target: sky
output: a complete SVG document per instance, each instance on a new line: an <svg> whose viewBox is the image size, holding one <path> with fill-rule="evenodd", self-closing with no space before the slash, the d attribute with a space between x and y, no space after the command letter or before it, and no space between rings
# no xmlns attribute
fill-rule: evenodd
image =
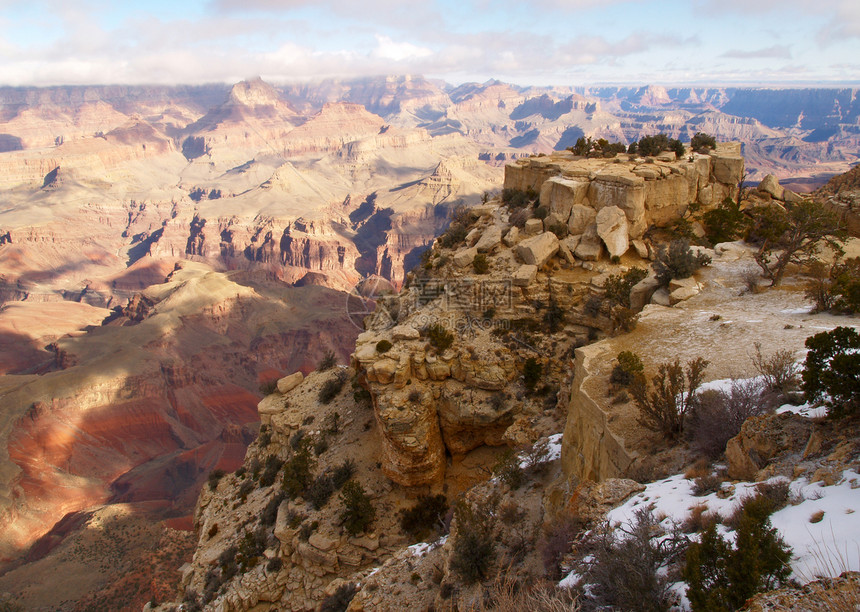
<svg viewBox="0 0 860 612"><path fill-rule="evenodd" d="M860 0L462 0L187 0L0 0L0 85L229 83L255 76L277 83L388 74L419 74L457 84L494 78L522 85L672 84L803 85L860 85Z"/></svg>

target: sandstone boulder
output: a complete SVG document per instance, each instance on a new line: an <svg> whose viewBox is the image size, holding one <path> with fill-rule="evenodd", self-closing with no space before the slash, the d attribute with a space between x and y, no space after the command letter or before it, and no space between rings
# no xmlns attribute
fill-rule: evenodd
<svg viewBox="0 0 860 612"><path fill-rule="evenodd" d="M650 300L659 287L659 283L656 278L652 270L648 276L631 288L630 295L630 307L635 311L641 310Z"/></svg>
<svg viewBox="0 0 860 612"><path fill-rule="evenodd" d="M370 381L378 382L381 384L388 384L393 381L398 367L398 362L390 358L386 357L372 364L367 370L367 376Z"/></svg>
<svg viewBox="0 0 860 612"><path fill-rule="evenodd" d="M565 247L573 254L576 250L581 240L581 235L576 235L572 236L568 236L561 240L560 243L564 243Z"/></svg>
<svg viewBox="0 0 860 612"><path fill-rule="evenodd" d="M701 291L699 285L694 278L686 278L684 279L674 279L670 281L669 288L669 301L672 306L681 301L686 300L696 295Z"/></svg>
<svg viewBox="0 0 860 612"><path fill-rule="evenodd" d="M577 204L572 207L568 221L568 227L571 235L581 235L594 220L597 212L592 208Z"/></svg>
<svg viewBox="0 0 860 612"><path fill-rule="evenodd" d="M670 298L669 291L665 288L658 288L652 295L650 302L652 304L668 307L672 305Z"/></svg>
<svg viewBox="0 0 860 612"><path fill-rule="evenodd" d="M631 244L639 257L643 259L649 259L650 255L649 249L647 244L642 240L632 240Z"/></svg>
<svg viewBox="0 0 860 612"><path fill-rule="evenodd" d="M719 243L714 246L714 251L716 256L725 261L736 261L744 257L750 252L750 248L745 245L740 241L735 242L729 242Z"/></svg>
<svg viewBox="0 0 860 612"><path fill-rule="evenodd" d="M769 460L779 454L796 453L800 458L814 429L813 423L803 417L790 413L772 414L749 418L742 425L740 433L729 441L726 448L726 457L728 461L728 474L730 478L745 480L754 479L758 471L766 466Z"/></svg>
<svg viewBox="0 0 860 612"><path fill-rule="evenodd" d="M786 203L793 204L797 203L803 200L802 196L788 189L783 188L783 198Z"/></svg>
<svg viewBox="0 0 860 612"><path fill-rule="evenodd" d="M553 213L557 214L563 219L567 219L574 205L581 205L587 196L589 182L585 180L577 180L561 177L551 177L541 186L540 197L540 203Z"/></svg>
<svg viewBox="0 0 860 612"><path fill-rule="evenodd" d="M280 414L284 411L284 399L281 395L273 394L263 398L258 404L257 409L262 424L270 425L272 416Z"/></svg>
<svg viewBox="0 0 860 612"><path fill-rule="evenodd" d="M481 234L480 229L476 228L472 228L467 234L465 240L465 244L469 247L473 247L478 240Z"/></svg>
<svg viewBox="0 0 860 612"><path fill-rule="evenodd" d="M490 252L498 246L502 238L502 230L499 226L493 225L486 229L475 245L475 247L479 253Z"/></svg>
<svg viewBox="0 0 860 612"><path fill-rule="evenodd" d="M453 255L453 261L455 265L462 268L471 265L478 252L476 247L462 249Z"/></svg>
<svg viewBox="0 0 860 612"><path fill-rule="evenodd" d="M538 268L536 265L530 264L526 264L519 267L514 273L512 277L512 283L516 286L528 286L535 280Z"/></svg>
<svg viewBox="0 0 860 612"><path fill-rule="evenodd" d="M534 235L538 234L543 231L543 221L540 219L533 218L526 221L524 227L524 233L528 235Z"/></svg>
<svg viewBox="0 0 860 612"><path fill-rule="evenodd" d="M392 337L396 340L416 340L420 338L420 334L417 329L410 325L397 325L390 330Z"/></svg>
<svg viewBox="0 0 860 612"><path fill-rule="evenodd" d="M758 186L758 190L768 194L778 200L784 200L784 189L779 183L775 176L768 174L762 180Z"/></svg>
<svg viewBox="0 0 860 612"><path fill-rule="evenodd" d="M603 249L603 244L600 238L597 234L596 224L592 223L580 237L579 242L575 249L574 253L577 258L586 261L598 261Z"/></svg>
<svg viewBox="0 0 860 612"><path fill-rule="evenodd" d="M575 264L575 259L573 253L567 244L566 239L559 241L559 253L564 260L569 264Z"/></svg>
<svg viewBox="0 0 860 612"><path fill-rule="evenodd" d="M743 178L744 162L743 156L724 153L713 153L711 156L713 160L713 174L716 180L721 183L731 185L736 185Z"/></svg>
<svg viewBox="0 0 860 612"><path fill-rule="evenodd" d="M513 225L504 237L503 241L505 245L509 247L512 247L518 243L520 237L520 233L519 228Z"/></svg>
<svg viewBox="0 0 860 612"><path fill-rule="evenodd" d="M597 235L603 240L611 257L619 257L625 253L629 249L628 226L627 218L624 212L616 206L607 206L598 211L595 219Z"/></svg>
<svg viewBox="0 0 860 612"><path fill-rule="evenodd" d="M308 542L310 544L319 550L324 551L328 551L334 548L338 545L338 541L316 532L309 537Z"/></svg>
<svg viewBox="0 0 860 612"><path fill-rule="evenodd" d="M608 511L622 503L630 497L644 490L645 486L630 479L609 478L599 483L584 479L571 493L568 501L564 505L568 511L590 523L597 523L603 519Z"/></svg>
<svg viewBox="0 0 860 612"><path fill-rule="evenodd" d="M517 253L524 263L534 265L540 268L558 251L558 238L552 232L545 232L521 242L516 247Z"/></svg>
<svg viewBox="0 0 860 612"><path fill-rule="evenodd" d="M277 388L279 393L283 394L287 393L296 387L302 382L304 377L302 373L299 371L282 378L277 381Z"/></svg>
<svg viewBox="0 0 860 612"><path fill-rule="evenodd" d="M548 231L555 225L567 225L567 218L562 219L561 216L555 213L550 213L543 221L544 230Z"/></svg>

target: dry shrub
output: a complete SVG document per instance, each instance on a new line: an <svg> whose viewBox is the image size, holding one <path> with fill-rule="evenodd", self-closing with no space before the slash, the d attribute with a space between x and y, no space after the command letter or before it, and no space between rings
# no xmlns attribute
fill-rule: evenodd
<svg viewBox="0 0 860 612"><path fill-rule="evenodd" d="M719 522L719 516L712 512L708 512L708 508L706 504L698 504L690 509L690 514L682 524L682 528L685 533L693 533L700 532L707 528L710 524L715 524Z"/></svg>
<svg viewBox="0 0 860 612"><path fill-rule="evenodd" d="M650 430L661 434L666 441L676 441L683 431L685 419L696 403L696 391L703 381L705 369L709 362L701 358L697 358L687 363L686 369L682 367L678 358L673 362L667 362L659 365L656 375L651 378L650 390L644 376L636 376L631 387L631 392L639 410L638 423Z"/></svg>
<svg viewBox="0 0 860 612"><path fill-rule="evenodd" d="M693 448L698 452L710 458L717 458L724 452L727 442L740 432L741 427L747 418L766 412L766 408L761 400L762 396L762 385L753 379L744 380L732 379L730 391L710 390L701 392L688 424L688 435Z"/></svg>
<svg viewBox="0 0 860 612"><path fill-rule="evenodd" d="M741 291L741 294L745 293L750 293L754 294L759 292L760 288L759 284L762 277L759 270L756 267L750 266L741 271L741 279L744 285L744 290Z"/></svg>
<svg viewBox="0 0 860 612"><path fill-rule="evenodd" d="M809 520L810 523L817 523L822 521L824 517L825 513L822 509L812 514Z"/></svg>
<svg viewBox="0 0 860 612"><path fill-rule="evenodd" d="M752 358L753 365L763 378L765 383L766 389L783 395L797 389L799 368L791 351L782 349L777 351L770 355L763 355L761 344L757 342L754 344L755 352Z"/></svg>
<svg viewBox="0 0 860 612"><path fill-rule="evenodd" d="M703 496L718 491L724 481L724 477L710 472L695 479L692 491L695 496Z"/></svg>
<svg viewBox="0 0 860 612"><path fill-rule="evenodd" d="M685 537L676 530L667 534L658 521L646 508L636 512L632 525L625 527L612 527L606 524L592 531L579 548L585 556L575 569L583 578L580 586L587 595L589 602L599 609L637 610L645 612L666 610L677 601L670 588L674 580L672 572L681 558L687 541Z"/></svg>
<svg viewBox="0 0 860 612"><path fill-rule="evenodd" d="M576 537L582 531L582 523L572 517L565 517L557 520L547 527L538 545L544 567L548 578L557 582L562 576L562 569L561 565L566 555L571 552L571 547Z"/></svg>
<svg viewBox="0 0 860 612"><path fill-rule="evenodd" d="M704 458L700 458L691 466L687 469L684 475L685 479L695 479L709 475L711 471L710 463Z"/></svg>
<svg viewBox="0 0 860 612"><path fill-rule="evenodd" d="M521 612L525 610L532 610L544 612L575 612L580 609L577 596L573 591L559 587L554 582L546 581L538 581L522 584L508 573L497 578L487 591L483 600L473 609L485 612Z"/></svg>

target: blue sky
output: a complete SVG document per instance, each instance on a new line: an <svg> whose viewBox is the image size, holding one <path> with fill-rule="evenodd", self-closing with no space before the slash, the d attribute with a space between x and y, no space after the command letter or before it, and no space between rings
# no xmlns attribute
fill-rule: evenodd
<svg viewBox="0 0 860 612"><path fill-rule="evenodd" d="M445 0L413 2L394 0L139 0L135 2L96 0L0 0L0 85L34 85L109 83L173 83L234 82L257 74L275 82L385 74L420 74L457 83L495 78L524 85L639 84L860 84L860 0L541 0Z"/></svg>

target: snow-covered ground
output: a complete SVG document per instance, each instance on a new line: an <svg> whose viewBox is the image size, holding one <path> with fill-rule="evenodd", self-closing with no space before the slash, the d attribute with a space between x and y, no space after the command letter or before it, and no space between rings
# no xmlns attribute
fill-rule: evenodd
<svg viewBox="0 0 860 612"><path fill-rule="evenodd" d="M790 504L771 515L772 524L795 554L791 564L794 578L803 583L825 576L837 576L845 570L860 571L860 502L860 474L853 470L844 470L835 485L826 486L822 483L809 483L805 477L790 481ZM638 509L646 508L662 519L661 523L667 530L688 518L694 507L704 505L708 512L718 514L723 518L730 516L744 498L755 494L757 483L746 482L724 483L722 492L699 496L693 495L694 481L681 475L675 475L646 485L646 489L608 513L607 518L610 524L620 527L631 524ZM570 575L561 581L560 586L572 586L578 577ZM733 534L727 527L720 525L719 529L724 536L730 538ZM681 596L685 591L685 586L679 583L674 590ZM682 597L682 607L686 606L686 598Z"/></svg>

